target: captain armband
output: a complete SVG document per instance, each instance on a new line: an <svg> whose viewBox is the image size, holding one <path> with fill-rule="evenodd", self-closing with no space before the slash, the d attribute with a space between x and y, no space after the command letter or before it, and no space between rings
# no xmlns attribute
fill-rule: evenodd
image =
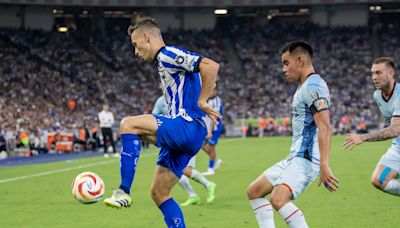
<svg viewBox="0 0 400 228"><path fill-rule="evenodd" d="M313 101L312 105L310 106L310 110L313 115L318 112L325 111L323 110L328 110L330 106L328 100L325 98L321 97Z"/></svg>

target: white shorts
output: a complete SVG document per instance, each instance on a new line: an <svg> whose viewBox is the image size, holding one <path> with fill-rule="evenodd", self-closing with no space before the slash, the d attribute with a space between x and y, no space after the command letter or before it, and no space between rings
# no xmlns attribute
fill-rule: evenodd
<svg viewBox="0 0 400 228"><path fill-rule="evenodd" d="M316 178L319 174L320 169L319 165L315 164L304 158L299 157L295 157L290 160L282 160L266 170L263 174L266 176L273 186L276 186L281 184L285 184L289 186L292 193L292 199L296 199Z"/></svg>
<svg viewBox="0 0 400 228"><path fill-rule="evenodd" d="M196 156L193 156L189 161L187 165L187 167L195 168L196 162Z"/></svg>
<svg viewBox="0 0 400 228"><path fill-rule="evenodd" d="M383 154L377 165L380 166L388 167L394 170L399 174L400 174L400 151L397 151L393 146L389 148L385 154Z"/></svg>

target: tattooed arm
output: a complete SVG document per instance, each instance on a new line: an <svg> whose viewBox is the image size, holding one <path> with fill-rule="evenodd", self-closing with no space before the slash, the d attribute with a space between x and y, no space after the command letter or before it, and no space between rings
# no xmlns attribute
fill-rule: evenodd
<svg viewBox="0 0 400 228"><path fill-rule="evenodd" d="M375 141L381 141L393 138L400 136L400 118L398 117L392 117L390 126L382 129L378 131L360 135L358 134L348 134L343 145L345 149L352 149L356 146L366 141L370 142Z"/></svg>

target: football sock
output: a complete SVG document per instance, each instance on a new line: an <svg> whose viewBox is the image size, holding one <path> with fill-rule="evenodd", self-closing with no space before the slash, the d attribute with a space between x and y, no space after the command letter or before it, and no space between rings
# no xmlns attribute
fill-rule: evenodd
<svg viewBox="0 0 400 228"><path fill-rule="evenodd" d="M163 202L159 207L164 216L164 219L167 225L167 227L171 227L182 228L186 227L185 225L184 218L183 214L180 208L173 198L169 198L169 199Z"/></svg>
<svg viewBox="0 0 400 228"><path fill-rule="evenodd" d="M384 187L384 192L386 192L393 195L398 196L400 196L400 186L399 182L393 179L392 179L388 181L385 188Z"/></svg>
<svg viewBox="0 0 400 228"><path fill-rule="evenodd" d="M215 164L215 160L210 160L209 162L209 166L208 167L212 169L214 169Z"/></svg>
<svg viewBox="0 0 400 228"><path fill-rule="evenodd" d="M268 199L264 198L257 198L259 199L249 200L249 201L252 207L258 223L260 228L273 228L275 227L274 220L273 209Z"/></svg>
<svg viewBox="0 0 400 228"><path fill-rule="evenodd" d="M308 226L307 224L304 216L300 209L295 206L292 202L289 202L283 206L278 212L279 214L289 226L289 227L294 228L308 228Z"/></svg>
<svg viewBox="0 0 400 228"><path fill-rule="evenodd" d="M197 195L193 189L190 183L188 178L184 175L182 175L179 181L179 185L188 193L190 197L196 197Z"/></svg>
<svg viewBox="0 0 400 228"><path fill-rule="evenodd" d="M122 147L121 152L120 163L120 167L121 183L119 187L121 189L126 193L129 194L134 177L137 164L140 155L141 145L140 139L138 135L132 134L121 134Z"/></svg>
<svg viewBox="0 0 400 228"><path fill-rule="evenodd" d="M197 182L201 184L205 187L207 187L211 184L203 175L202 176L200 172L194 169L192 169L192 171L191 178Z"/></svg>

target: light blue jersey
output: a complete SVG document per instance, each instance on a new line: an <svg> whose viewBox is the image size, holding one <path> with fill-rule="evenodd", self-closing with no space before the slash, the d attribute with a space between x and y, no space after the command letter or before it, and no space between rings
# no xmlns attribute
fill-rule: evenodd
<svg viewBox="0 0 400 228"><path fill-rule="evenodd" d="M400 117L400 86L396 83L392 92L389 98L386 100L383 98L381 89L376 90L373 95L374 99L378 105L381 112L384 118L386 127L387 126L389 126L392 117ZM400 137L397 137L392 139L392 145L400 154Z"/></svg>
<svg viewBox="0 0 400 228"><path fill-rule="evenodd" d="M157 64L162 86L163 92L168 105L168 113L173 119L177 116L181 116L187 120L191 121L196 118L201 118L206 115L197 105L199 96L201 89L201 79L199 71L199 65L202 58L200 55L189 52L185 50L170 46L162 47L156 56Z"/></svg>
<svg viewBox="0 0 400 228"><path fill-rule="evenodd" d="M313 118L313 114L330 108L330 99L329 90L327 85L320 75L314 73L308 76L308 77L297 89L294 95L292 105L293 110L292 117L293 139L288 159L291 159L295 157L302 157L310 161L315 164L319 164L320 156L318 142L318 130Z"/></svg>
<svg viewBox="0 0 400 228"><path fill-rule="evenodd" d="M153 109L152 114L161 115L168 115L168 105L166 101L164 96L163 95L159 97L156 102Z"/></svg>
<svg viewBox="0 0 400 228"><path fill-rule="evenodd" d="M213 109L217 111L222 115L223 113L223 103L219 96L215 96L215 97L208 99L208 103ZM211 130L216 131L222 128L222 118L218 118L218 125L214 126L214 129Z"/></svg>

